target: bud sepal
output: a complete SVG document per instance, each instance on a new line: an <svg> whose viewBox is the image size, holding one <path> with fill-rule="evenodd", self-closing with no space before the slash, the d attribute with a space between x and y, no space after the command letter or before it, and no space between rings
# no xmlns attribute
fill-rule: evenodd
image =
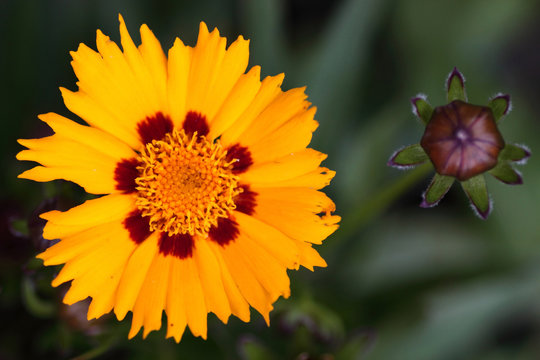
<svg viewBox="0 0 540 360"><path fill-rule="evenodd" d="M423 94L418 94L417 96L411 99L413 109L413 113L422 121L424 125L427 125L432 116L433 112L433 108L427 101L427 97Z"/></svg>
<svg viewBox="0 0 540 360"><path fill-rule="evenodd" d="M497 123L506 115L511 111L512 107L510 97L510 95L506 94L498 94L489 100L488 105L492 110L494 116Z"/></svg>
<svg viewBox="0 0 540 360"><path fill-rule="evenodd" d="M430 184L426 190L422 195L422 201L420 205L421 207L426 208L432 207L438 205L439 201L444 197L453 184L455 180L455 178L449 176L441 175L436 173Z"/></svg>
<svg viewBox="0 0 540 360"><path fill-rule="evenodd" d="M400 149L393 154L390 158L387 165L394 167L403 169L407 169L423 163L429 160L428 156L422 147L418 144L413 144Z"/></svg>
<svg viewBox="0 0 540 360"><path fill-rule="evenodd" d="M465 181L461 182L462 187L470 201L472 207L476 214L481 218L485 220L489 215L492 208L492 204L487 188L484 175L478 175Z"/></svg>

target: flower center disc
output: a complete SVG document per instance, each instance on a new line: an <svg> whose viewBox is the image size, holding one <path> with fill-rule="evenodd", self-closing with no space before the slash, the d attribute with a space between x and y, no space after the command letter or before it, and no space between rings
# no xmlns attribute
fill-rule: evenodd
<svg viewBox="0 0 540 360"><path fill-rule="evenodd" d="M161 140L154 140L146 145L140 156L139 176L136 180L138 194L136 204L144 216L149 217L150 230L155 231L166 232L170 235L185 234L206 236L212 225L216 226L219 217L227 217L229 212L235 209L233 198L242 191L238 184L238 177L232 174L232 163L225 160L226 152L219 142L210 142L203 136L187 136L184 131L175 129Z"/></svg>

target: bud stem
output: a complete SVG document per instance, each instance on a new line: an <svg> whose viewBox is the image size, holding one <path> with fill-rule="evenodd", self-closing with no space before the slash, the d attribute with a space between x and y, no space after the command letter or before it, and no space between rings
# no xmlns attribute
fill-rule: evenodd
<svg viewBox="0 0 540 360"><path fill-rule="evenodd" d="M351 210L343 219L340 226L340 230L334 235L333 240L328 246L332 246L339 242L339 238L346 238L351 236L360 230L374 219L380 215L395 201L408 190L419 182L425 179L433 169L433 165L429 162L418 166L403 175L392 183L382 187L368 198L357 203L361 205Z"/></svg>

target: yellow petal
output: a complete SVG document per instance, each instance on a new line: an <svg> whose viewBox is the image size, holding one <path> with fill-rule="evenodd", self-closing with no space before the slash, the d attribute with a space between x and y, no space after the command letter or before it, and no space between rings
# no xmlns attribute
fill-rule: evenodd
<svg viewBox="0 0 540 360"><path fill-rule="evenodd" d="M95 194L105 194L115 191L115 182L102 172L97 176L93 168L88 168L84 169L69 167L71 168L50 168L39 166L33 168L22 173L17 177L21 178L28 179L40 182L46 182L59 179L64 179L81 185L88 193Z"/></svg>
<svg viewBox="0 0 540 360"><path fill-rule="evenodd" d="M102 261L99 266L94 266L92 269L81 276L77 276L71 283L71 287L64 297L64 302L70 304L84 299L89 296L93 298L91 306L88 313L88 319L96 318L110 311L113 307L115 300L114 296L124 267L127 260L136 246L128 237L127 233L118 232L116 238L110 243L115 243L105 247L109 252L102 257ZM111 235L115 233L111 230Z"/></svg>
<svg viewBox="0 0 540 360"><path fill-rule="evenodd" d="M185 302L187 322L191 332L195 336L199 336L206 340L207 334L207 309L198 269L194 259L190 258L187 258L179 261L180 265L179 275Z"/></svg>
<svg viewBox="0 0 540 360"><path fill-rule="evenodd" d="M114 173L118 160L107 153L107 147L105 141L102 148L98 144L87 144L83 141L68 138L59 134L39 139L22 139L18 142L30 150L23 150L17 154L17 159L37 162L43 165L46 169L39 167L23 173L18 177L41 181L48 181L56 179L63 179L75 182L84 187L87 192L101 194L115 192L116 183L114 179Z"/></svg>
<svg viewBox="0 0 540 360"><path fill-rule="evenodd" d="M94 251L103 245L110 243L110 234L114 229L120 237L125 234L118 228L122 226L119 221L104 223L87 229L70 236L65 237L59 242L48 248L42 253L38 254L37 257L43 259L45 265L55 265L62 264L77 258L83 257L87 253Z"/></svg>
<svg viewBox="0 0 540 360"><path fill-rule="evenodd" d="M97 225L114 221L123 221L132 210L136 208L134 197L129 195L113 194L90 200L65 212L61 212L55 210L39 215L44 219L48 220L43 233L44 238L49 239L63 238L91 228Z"/></svg>
<svg viewBox="0 0 540 360"><path fill-rule="evenodd" d="M264 184L274 182L292 179L310 172L314 171L327 156L324 154L308 148L285 156L266 163L252 165L245 173L240 176L242 182L251 183L255 185L260 183Z"/></svg>
<svg viewBox="0 0 540 360"><path fill-rule="evenodd" d="M206 116L211 107L210 104L215 99L211 99L209 95L212 87L218 76L224 76L218 72L225 53L226 39L221 37L217 29L209 33L205 23L201 22L199 32L198 40L193 52L192 60L190 69L187 99L187 110L199 112Z"/></svg>
<svg viewBox="0 0 540 360"><path fill-rule="evenodd" d="M216 314L223 323L227 323L229 317L231 313L229 302L224 288L220 272L220 266L213 253L208 246L206 239L199 239L196 243L196 249L194 253L195 264L196 263L204 293L205 301L208 311Z"/></svg>
<svg viewBox="0 0 540 360"><path fill-rule="evenodd" d="M249 304L241 293L227 266L224 261L220 246L210 241L209 246L218 262L223 283L229 302L232 313L244 322L248 322L250 319L250 313Z"/></svg>
<svg viewBox="0 0 540 360"><path fill-rule="evenodd" d="M251 216L239 212L235 212L235 218L239 225L240 230L244 236L255 242L264 249L274 258L279 261L282 266L292 269L297 269L299 262L299 252L296 243L291 239L273 227Z"/></svg>
<svg viewBox="0 0 540 360"><path fill-rule="evenodd" d="M167 89L168 99L171 116L176 127L180 128L185 118L186 111L186 99L188 91L188 80L192 54L192 48L185 46L181 40L177 38L174 43L173 47L169 50L168 65L168 78Z"/></svg>
<svg viewBox="0 0 540 360"><path fill-rule="evenodd" d="M116 291L127 259L132 252L125 254L125 261L119 267L117 270L104 279L102 283L90 292L92 299L88 310L87 319L89 320L98 318L105 314L109 313L114 307L116 300Z"/></svg>
<svg viewBox="0 0 540 360"><path fill-rule="evenodd" d="M317 169L311 172L301 175L297 177L285 180L268 183L258 183L257 187L261 188L268 187L306 187L317 190L328 186L335 175L335 171L330 170L327 168L322 167L318 167Z"/></svg>
<svg viewBox="0 0 540 360"><path fill-rule="evenodd" d="M149 332L160 329L162 322L162 315L165 305L169 279L168 278L170 271L171 257L165 256L161 254L156 254L147 272L146 276L135 303L133 310L132 326L128 336L130 338L134 337L138 332L141 326L144 326L143 338L146 338Z"/></svg>
<svg viewBox="0 0 540 360"><path fill-rule="evenodd" d="M137 155L133 150L115 137L107 133L91 127L81 125L69 119L55 113L40 114L38 117L52 128L57 135L75 141L99 151L117 160L131 158Z"/></svg>
<svg viewBox="0 0 540 360"><path fill-rule="evenodd" d="M235 241L228 246L229 254L234 254L232 257L237 259L242 258L244 263L247 267L257 278L259 282L269 294L269 299L272 303L276 301L279 296L284 296L286 299L290 294L290 282L287 273L287 268L283 266L262 247L258 243L247 237L240 236Z"/></svg>
<svg viewBox="0 0 540 360"><path fill-rule="evenodd" d="M121 320L124 318L128 311L132 310L141 288L148 272L148 270L157 251L157 236L153 234L136 248L130 257L125 268L117 290L116 303L114 311L118 319Z"/></svg>
<svg viewBox="0 0 540 360"><path fill-rule="evenodd" d="M38 162L45 166L52 168L57 167L61 168L63 167L76 166L82 168L96 169L99 173L116 166L116 161L106 154L75 141L55 135L38 139L20 139L18 142L30 150L24 150L17 154L17 159Z"/></svg>
<svg viewBox="0 0 540 360"><path fill-rule="evenodd" d="M318 124L313 118L316 110L317 109L313 107L299 114L286 122L270 134L262 138L257 142L249 146L249 150L255 164L266 162L282 157L288 154L300 151L308 146L311 140L313 131L317 128Z"/></svg>
<svg viewBox="0 0 540 360"><path fill-rule="evenodd" d="M255 97L249 106L242 114L238 120L222 134L221 139L222 143L226 145L231 145L237 142L239 137L261 112L282 92L280 87L284 78L284 74L271 77L267 77L263 80L259 89Z"/></svg>
<svg viewBox="0 0 540 360"><path fill-rule="evenodd" d="M335 206L331 199L322 192L307 188L260 188L254 187L253 189L257 194L257 205L255 209L254 217L270 225L275 227L293 239L319 244L337 229L341 217L329 214L335 210ZM320 216L321 212L325 215Z"/></svg>
<svg viewBox="0 0 540 360"><path fill-rule="evenodd" d="M163 51L161 45L153 33L145 23L140 27L141 43L139 50L153 81L153 87L158 99L159 103L158 105L162 112L168 113L168 107L166 90L167 86L167 60Z"/></svg>
<svg viewBox="0 0 540 360"><path fill-rule="evenodd" d="M99 227L99 232L88 231L86 234L88 242L94 242L94 236L99 239L93 247L81 252L73 258L68 260L58 275L53 281L53 287L70 280L75 279L72 283L70 290L66 295L64 299L65 303L70 304L82 300L91 295L92 291L99 287L98 285L121 267L135 246L123 226L119 223L111 223ZM100 263L100 267L95 265Z"/></svg>
<svg viewBox="0 0 540 360"><path fill-rule="evenodd" d="M239 36L237 40L231 44L225 53L218 69L214 80L209 84L208 93L206 94L207 100L206 108L203 113L210 119L210 123L212 123L214 116L222 105L224 100L227 98L232 89L239 80L240 76L245 72L248 64L249 56L249 40L244 40L243 36ZM222 41L227 41L224 37Z"/></svg>
<svg viewBox="0 0 540 360"><path fill-rule="evenodd" d="M119 48L98 30L97 45L103 54L94 51L84 44L80 44L78 50L70 53L73 59L71 63L76 75L79 80L77 84L81 93L85 94L92 99L94 104L115 119L116 124L108 124L92 114L80 114L88 122L96 120L96 126L105 128L112 127L108 131L114 135L114 125L121 125L124 117L123 111L127 111L128 117L133 117L134 110L141 112L141 99L132 90L137 87Z"/></svg>
<svg viewBox="0 0 540 360"><path fill-rule="evenodd" d="M181 283L182 260L178 259L174 259L171 264L169 279L169 290L167 293L167 338L173 337L176 342L180 342L181 339L187 324L186 312L187 312L184 296L184 284Z"/></svg>
<svg viewBox="0 0 540 360"><path fill-rule="evenodd" d="M164 111L165 109L161 107L166 98L159 98L163 95L162 91L163 83L163 68L156 71L162 73L157 77L161 77L156 86L152 71L147 64L152 62L151 57L155 55L158 65L163 52L159 53L161 46L155 42L147 31L143 31L141 26L141 38L145 44L148 39L148 44L144 45L140 52L134 43L127 29L124 19L119 15L121 42L124 56L134 76L136 84L134 90L142 94L144 108L151 115L159 111ZM150 55L142 55L143 48L145 52L155 49L159 49L156 54ZM145 33L143 38L142 33Z"/></svg>
<svg viewBox="0 0 540 360"><path fill-rule="evenodd" d="M135 129L135 124L129 124L121 122L116 116L105 108L99 103L94 100L84 92L73 92L64 88L60 88L66 106L69 110L83 119L89 124L111 134L127 144L134 149L139 149L141 145L139 137Z"/></svg>
<svg viewBox="0 0 540 360"><path fill-rule="evenodd" d="M256 143L274 131L294 116L303 112L309 107L310 103L304 100L308 97L305 93L305 88L295 88L283 93L282 92L276 97L273 100L251 123L249 127L238 137L238 141L242 144L248 146Z"/></svg>
<svg viewBox="0 0 540 360"><path fill-rule="evenodd" d="M167 294L166 305L167 318L168 320L167 338L173 337L177 343L180 341L187 325L187 318L186 314L188 310L185 305L184 290L183 291L184 284L181 282L182 278L181 271L182 273L182 267L181 260L176 259L171 262L169 281L169 290Z"/></svg>
<svg viewBox="0 0 540 360"><path fill-rule="evenodd" d="M230 93L215 117L212 119L209 136L211 139L215 139L222 134L225 130L234 125L241 115L252 102L259 90L261 85L260 78L260 66L255 66L246 74L240 77L240 78Z"/></svg>
<svg viewBox="0 0 540 360"><path fill-rule="evenodd" d="M250 262L251 260L246 258L245 252L239 248L238 242L237 238L234 242L225 247L219 247L219 251L221 251L224 262L229 270L241 293L251 306L255 308L264 318L267 323L269 323L269 313L273 308L272 304L276 297L275 293L271 295L261 283L260 274L255 273ZM250 257L254 254L249 254L246 256ZM271 287L267 282L267 286Z"/></svg>
<svg viewBox="0 0 540 360"><path fill-rule="evenodd" d="M158 109L152 107L146 97L142 85L137 79L137 74L132 71L124 55L116 43L111 40L98 29L96 40L97 48L101 55L107 71L107 88L114 91L114 94L110 95L100 91L101 86L98 88L92 78L83 81L80 77L79 88L105 107L127 128L131 128L135 129L137 122L154 113Z"/></svg>
<svg viewBox="0 0 540 360"><path fill-rule="evenodd" d="M301 265L312 271L314 270L314 266L321 267L326 267L327 265L326 261L323 259L315 249L313 249L312 245L308 243L299 241L297 245L300 251L300 265Z"/></svg>

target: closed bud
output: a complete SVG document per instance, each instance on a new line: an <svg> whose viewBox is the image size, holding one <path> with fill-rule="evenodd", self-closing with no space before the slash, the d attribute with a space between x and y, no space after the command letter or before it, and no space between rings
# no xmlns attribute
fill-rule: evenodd
<svg viewBox="0 0 540 360"><path fill-rule="evenodd" d="M448 104L432 108L425 95L420 95L412 99L414 114L422 120L426 127L420 143L407 146L395 152L388 161L388 165L398 168L409 168L420 164L429 160L435 169L436 174L425 192L420 207L431 207L437 205L457 179L460 183L477 215L484 219L488 217L491 210L491 201L483 174L488 173L505 184L517 185L523 183L521 174L514 168L514 164L523 164L530 155L530 150L525 145L506 144L497 126L500 119L509 113L511 107L510 96L506 94L498 94L490 100L487 106L474 105L467 102L465 79L458 69L454 68L446 82Z"/></svg>
<svg viewBox="0 0 540 360"><path fill-rule="evenodd" d="M452 176L461 181L467 180L474 176L481 174L497 166L499 152L504 148L504 141L496 125L492 112L489 107L472 105L458 100L444 106L440 106L435 108L431 119L427 125L420 143L432 162L438 174Z"/></svg>

